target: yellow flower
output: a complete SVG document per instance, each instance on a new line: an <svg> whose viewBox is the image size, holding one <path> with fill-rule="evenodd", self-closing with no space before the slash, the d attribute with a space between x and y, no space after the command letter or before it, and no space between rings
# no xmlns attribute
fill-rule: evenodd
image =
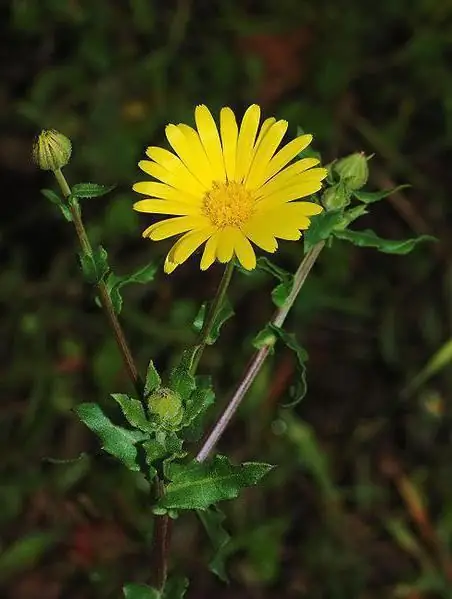
<svg viewBox="0 0 452 599"><path fill-rule="evenodd" d="M256 264L255 252L250 242L268 252L277 250L277 239L298 240L302 231L310 226L309 217L320 213L322 208L315 203L295 201L312 194L321 188L321 181L326 175L326 168L313 168L319 161L313 158L300 159L287 166L312 140L312 135L301 135L277 151L287 129L287 121L267 118L259 129L260 109L257 105L250 106L245 113L239 130L233 111L228 107L221 109L219 132L209 109L202 104L195 109L196 130L184 124L166 126L166 136L175 153L159 147L148 147L146 153L150 160L140 161L139 168L158 181L139 182L132 187L135 191L149 197L134 203L134 209L140 212L169 215L173 217L151 224L142 235L156 241L182 234L168 253L165 263L165 272L170 273L205 243L200 269L205 270L217 259L225 264L235 255L245 269L253 269Z"/></svg>

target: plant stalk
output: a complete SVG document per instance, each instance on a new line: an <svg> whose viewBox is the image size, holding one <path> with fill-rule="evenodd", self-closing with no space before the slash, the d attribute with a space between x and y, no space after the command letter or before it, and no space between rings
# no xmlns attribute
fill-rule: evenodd
<svg viewBox="0 0 452 599"><path fill-rule="evenodd" d="M208 342L209 337L215 324L216 319L225 299L227 290L231 281L234 265L232 260L227 264L215 296L206 314L203 325L200 332L197 344L197 348L190 370L192 375L196 372L199 362Z"/></svg>
<svg viewBox="0 0 452 599"><path fill-rule="evenodd" d="M241 380L227 405L209 434L203 444L195 459L200 463L206 460L224 432L228 424L238 408L251 385L256 378L273 344L268 344L257 351L249 363ZM289 295L282 306L276 311L272 319L272 324L278 327L282 326L319 254L325 245L325 241L321 241L308 251L296 272L292 289Z"/></svg>
<svg viewBox="0 0 452 599"><path fill-rule="evenodd" d="M123 331L116 314L105 283L102 281L97 284L100 302L107 319L112 330L123 360L126 371L137 393L141 398L143 391L143 384L139 376L137 368ZM78 206L72 202L68 202L68 207L70 211L78 239L83 252L92 255L92 247L85 229ZM71 195L71 190L60 168L54 174L63 194L66 199Z"/></svg>

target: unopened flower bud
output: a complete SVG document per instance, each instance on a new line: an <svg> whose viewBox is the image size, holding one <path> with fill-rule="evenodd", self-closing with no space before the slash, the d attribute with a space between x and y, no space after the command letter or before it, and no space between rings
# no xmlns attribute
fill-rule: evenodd
<svg viewBox="0 0 452 599"><path fill-rule="evenodd" d="M326 209L327 210L335 210L343 208L347 206L350 202L351 194L351 190L345 183L340 182L328 188L327 188L322 196L322 202Z"/></svg>
<svg viewBox="0 0 452 599"><path fill-rule="evenodd" d="M148 399L148 405L149 413L157 419L165 428L172 429L177 427L182 421L184 410L181 397L178 393L167 388L160 388L150 395Z"/></svg>
<svg viewBox="0 0 452 599"><path fill-rule="evenodd" d="M354 153L336 162L333 167L335 172L339 175L341 181L345 183L350 190L357 190L363 187L367 182L369 174L367 159L364 153Z"/></svg>
<svg viewBox="0 0 452 599"><path fill-rule="evenodd" d="M33 146L33 160L41 170L50 170L55 172L65 166L69 161L71 156L72 146L71 141L64 135L55 130L43 130L36 139Z"/></svg>

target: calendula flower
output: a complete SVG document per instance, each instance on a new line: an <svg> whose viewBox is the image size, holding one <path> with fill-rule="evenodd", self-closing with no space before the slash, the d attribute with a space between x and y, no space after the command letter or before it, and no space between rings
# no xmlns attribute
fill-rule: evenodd
<svg viewBox="0 0 452 599"><path fill-rule="evenodd" d="M274 252L278 246L277 239L298 240L310 223L309 217L320 213L322 209L318 204L298 200L319 191L327 169L315 167L319 161L314 158L302 158L289 165L312 140L312 135L301 135L277 151L288 127L287 121L268 117L259 128L260 108L256 105L250 106L245 113L239 129L232 109L226 107L221 110L219 131L208 108L202 105L195 108L196 130L184 124L166 126L166 136L174 152L158 147L148 147L146 153L150 160L141 160L138 167L156 180L136 183L133 187L135 191L149 197L134 203L134 209L140 212L172 216L153 224L143 232L143 236L156 241L183 234L169 251L165 263L165 272L170 273L205 243L200 266L204 271L217 259L223 263L229 262L235 255L245 269L252 270L256 264L256 255L251 243L268 252Z"/></svg>

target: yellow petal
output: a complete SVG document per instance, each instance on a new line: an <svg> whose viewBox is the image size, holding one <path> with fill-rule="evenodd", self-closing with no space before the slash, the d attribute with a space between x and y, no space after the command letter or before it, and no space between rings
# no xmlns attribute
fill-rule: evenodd
<svg viewBox="0 0 452 599"><path fill-rule="evenodd" d="M256 198L264 197L282 189L297 182L297 176L309 169L318 164L319 160L315 158L305 158L298 161L284 169L274 176L256 191Z"/></svg>
<svg viewBox="0 0 452 599"><path fill-rule="evenodd" d="M201 210L199 205L191 205L187 203L156 199L144 199L146 200L141 200L133 204L134 211L157 214L180 215L192 215L201 214Z"/></svg>
<svg viewBox="0 0 452 599"><path fill-rule="evenodd" d="M257 246L266 251L271 253L275 252L278 246L277 242L273 234L269 230L268 223L264 222L260 219L253 217L242 228L242 232Z"/></svg>
<svg viewBox="0 0 452 599"><path fill-rule="evenodd" d="M165 239L193 229L203 228L209 225L209 223L205 217L199 216L182 216L161 221L152 225L146 229L143 235L149 237L153 240L156 241Z"/></svg>
<svg viewBox="0 0 452 599"><path fill-rule="evenodd" d="M215 260L218 238L218 232L212 235L207 241L204 250L200 265L201 270L206 270L212 265Z"/></svg>
<svg viewBox="0 0 452 599"><path fill-rule="evenodd" d="M173 246L168 255L168 259L169 261L178 265L186 261L199 247L203 243L214 233L214 227L208 227L204 229L191 231L183 235Z"/></svg>
<svg viewBox="0 0 452 599"><path fill-rule="evenodd" d="M236 181L240 182L244 179L248 172L253 154L253 149L259 124L260 114L260 107L257 105L251 105L245 112L240 128L237 144L237 160L235 178Z"/></svg>
<svg viewBox="0 0 452 599"><path fill-rule="evenodd" d="M167 274L171 274L177 267L179 265L171 261L168 254L166 257L164 264L164 272Z"/></svg>
<svg viewBox="0 0 452 599"><path fill-rule="evenodd" d="M302 135L291 141L279 151L273 157L268 164L264 172L263 181L266 181L276 174L311 143L312 139L312 135Z"/></svg>
<svg viewBox="0 0 452 599"><path fill-rule="evenodd" d="M202 173L203 181L208 182L210 187L214 179L213 171L211 165L198 133L195 129L185 124L179 124L178 127L186 137L191 151L190 159L194 165L196 165L197 172Z"/></svg>
<svg viewBox="0 0 452 599"><path fill-rule="evenodd" d="M256 150L259 146L262 140L267 133L271 126L276 122L276 118L272 117L270 117L265 120L264 121L260 129L256 142L254 146L254 150Z"/></svg>
<svg viewBox="0 0 452 599"><path fill-rule="evenodd" d="M165 130L168 141L174 150L188 169L193 175L203 186L205 192L210 187L212 180L210 165L206 173L201 165L205 163L197 156L199 148L195 142L187 136L180 126L169 124ZM204 160L207 160L204 153ZM200 143L198 138L199 145Z"/></svg>
<svg viewBox="0 0 452 599"><path fill-rule="evenodd" d="M255 189L261 186L264 181L264 174L272 157L283 138L287 130L288 125L287 121L281 120L273 124L263 139L256 152L250 169L244 185L249 189Z"/></svg>
<svg viewBox="0 0 452 599"><path fill-rule="evenodd" d="M201 199L176 189L166 184L150 181L138 182L133 185L133 190L141 194L157 198L179 202L186 202L193 205L200 205Z"/></svg>
<svg viewBox="0 0 452 599"><path fill-rule="evenodd" d="M204 105L198 105L195 110L195 119L200 139L212 169L214 180L220 182L225 182L226 178L226 174L224 164L223 155L220 138L216 124L208 108Z"/></svg>
<svg viewBox="0 0 452 599"><path fill-rule="evenodd" d="M256 256L253 248L247 237L244 236L240 230L236 229L234 233L234 251L237 257L241 264L245 269L250 270L254 269L256 265Z"/></svg>
<svg viewBox="0 0 452 599"><path fill-rule="evenodd" d="M236 167L237 142L238 136L238 128L234 113L229 107L221 108L220 117L220 129L224 161L225 168L227 179L230 181L235 179Z"/></svg>
<svg viewBox="0 0 452 599"><path fill-rule="evenodd" d="M218 260L223 263L229 262L232 258L234 247L234 235L235 227L226 227L219 231L218 239L218 243L216 253Z"/></svg>
<svg viewBox="0 0 452 599"><path fill-rule="evenodd" d="M192 174L178 156L163 148L151 146L147 148L146 153L152 160L167 170L173 173L179 182L178 188L181 188L194 195L203 195L205 191L204 187Z"/></svg>
<svg viewBox="0 0 452 599"><path fill-rule="evenodd" d="M310 195L320 190L322 186L319 176L315 175L311 177L306 176L303 178L300 177L299 182L295 185L291 185L264 198L260 200L256 203L256 210L260 211L265 210L283 203L299 199ZM320 169L313 169L309 172Z"/></svg>

